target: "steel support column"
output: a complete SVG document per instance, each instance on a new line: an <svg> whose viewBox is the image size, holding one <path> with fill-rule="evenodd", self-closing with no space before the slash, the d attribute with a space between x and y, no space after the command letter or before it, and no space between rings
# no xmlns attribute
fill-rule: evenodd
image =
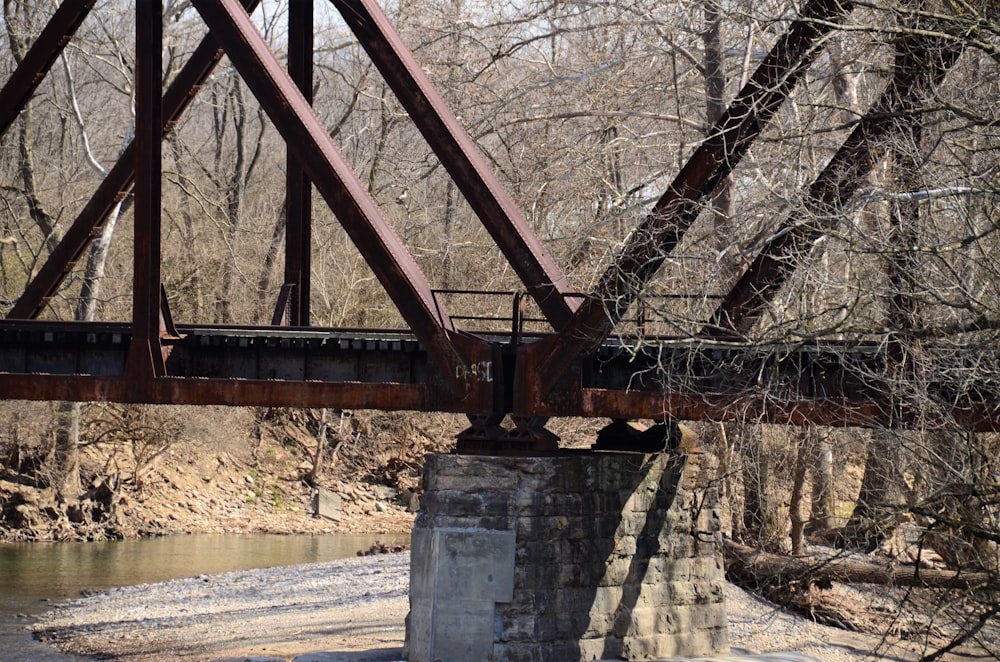
<svg viewBox="0 0 1000 662"><path fill-rule="evenodd" d="M853 8L851 0L810 0L799 17L778 41L704 141L695 152L640 226L633 231L628 242L591 294L575 313L566 328L548 345L536 344L525 348L519 366L528 371L518 383L523 398L543 399L579 357L594 350L608 335L662 264L666 256L679 242L702 209L701 203L736 166L821 50L820 38L833 30Z"/></svg>
<svg viewBox="0 0 1000 662"><path fill-rule="evenodd" d="M839 224L842 208L910 122L920 121L913 114L928 91L941 82L964 49L964 42L933 36L919 36L904 42L896 56L894 75L876 102L810 187L801 212L794 213L772 234L774 238L767 243L740 279L726 295L702 332L702 336L714 338L737 338L747 333L759 319L797 265L795 257L803 255L813 243Z"/></svg>
<svg viewBox="0 0 1000 662"><path fill-rule="evenodd" d="M79 26L95 4L96 0L64 0L50 19L8 81L0 91L0 136L4 135L31 97Z"/></svg>
<svg viewBox="0 0 1000 662"><path fill-rule="evenodd" d="M289 324L296 326L308 326L310 317L311 229L311 182L291 149L286 148L286 227L284 285L292 285L288 302ZM290 77L297 86L308 103L312 104L313 66L313 0L290 0L288 12L288 69Z"/></svg>
<svg viewBox="0 0 1000 662"><path fill-rule="evenodd" d="M375 0L330 0L337 8L405 109L509 262L554 329L561 330L579 303L571 294L573 289L506 190L493 173L484 158Z"/></svg>
<svg viewBox="0 0 1000 662"><path fill-rule="evenodd" d="M161 164L162 106L161 96L162 66L162 0L142 0L136 3L136 62L135 79L136 101L135 140L136 176L134 216L132 338L125 370L140 391L148 389L152 379L164 375L164 360L160 344L161 312L160 244L161 240Z"/></svg>
<svg viewBox="0 0 1000 662"><path fill-rule="evenodd" d="M136 143L134 139L129 144L68 229L58 244L7 315L8 319L36 319L71 272L95 236L99 234L111 211L131 190L135 179ZM162 109L163 124L162 136L169 134L224 54L213 37L209 34L198 45L187 64L180 71L163 96ZM261 0L243 0L248 12L252 12Z"/></svg>

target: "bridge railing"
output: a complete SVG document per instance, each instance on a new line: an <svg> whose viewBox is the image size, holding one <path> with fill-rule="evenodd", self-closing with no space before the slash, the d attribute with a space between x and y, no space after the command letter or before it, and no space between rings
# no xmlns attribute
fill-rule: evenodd
<svg viewBox="0 0 1000 662"><path fill-rule="evenodd" d="M451 320L463 331L478 333L493 333L509 335L513 344L519 344L523 337L552 332L552 328L533 299L524 291L457 289L434 289L433 296L449 310ZM694 337L704 322L704 317L722 297L716 294L694 293L658 293L640 297L632 306L629 312L618 324L615 335L622 339L656 338L661 339L682 339ZM565 297L586 297L584 293L566 293Z"/></svg>
<svg viewBox="0 0 1000 662"><path fill-rule="evenodd" d="M551 328L535 301L521 291L458 289L436 289L432 291L436 301L442 302L450 312L450 318L461 330L476 333L492 333L509 335L514 343L526 333L531 334L550 332Z"/></svg>

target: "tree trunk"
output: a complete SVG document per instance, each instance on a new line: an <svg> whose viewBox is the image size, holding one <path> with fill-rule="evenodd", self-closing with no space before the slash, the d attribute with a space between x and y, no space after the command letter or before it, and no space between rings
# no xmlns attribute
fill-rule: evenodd
<svg viewBox="0 0 1000 662"><path fill-rule="evenodd" d="M269 309L271 301L270 294L273 287L273 281L276 270L276 265L285 241L286 227L286 220L283 216L279 216L274 225L271 238L258 281L257 319L265 322L270 319Z"/></svg>
<svg viewBox="0 0 1000 662"><path fill-rule="evenodd" d="M746 542L766 547L775 544L781 535L777 507L772 494L768 489L772 482L769 462L765 451L761 425L752 423L744 423L739 426L739 445L741 452L744 499L742 518L742 539Z"/></svg>
<svg viewBox="0 0 1000 662"><path fill-rule="evenodd" d="M321 408L320 413L319 427L317 434L317 441L316 450L313 461L313 465L306 477L306 482L311 486L315 487L323 467L323 455L325 451L327 443L327 438L329 431L329 408Z"/></svg>
<svg viewBox="0 0 1000 662"><path fill-rule="evenodd" d="M29 215L43 235L44 248L50 252L58 245L59 239L56 232L55 220L47 211L38 195L34 163L34 122L30 100L21 111L18 139L19 174L23 188L22 192L28 207ZM4 19L10 49L16 65L20 65L28 51L28 43L17 27L22 24L28 25L31 21L30 6L24 3L7 1L3 3Z"/></svg>
<svg viewBox="0 0 1000 662"><path fill-rule="evenodd" d="M235 139L233 168L225 185L227 226L226 239L229 246L233 246L238 239L242 224L242 215L246 194L247 185L263 143L261 134L257 136L256 145L251 149L254 138L246 134L249 129L248 116L249 110L244 98L243 85L239 77L234 76L225 102L231 107ZM232 300L236 278L235 267L231 266L222 270L221 295L216 304L216 322L224 324L234 323L235 319ZM218 122L215 130L225 130L225 122ZM221 134L217 133L217 141L221 144ZM263 112L258 109L258 117Z"/></svg>
<svg viewBox="0 0 1000 662"><path fill-rule="evenodd" d="M452 245L454 238L454 231L456 211L456 188L454 182L449 178L446 184L444 217L443 221L444 227L444 235L442 245L442 277L443 289L450 289L452 285L452 272L453 268L452 255Z"/></svg>
<svg viewBox="0 0 1000 662"><path fill-rule="evenodd" d="M900 431L876 429L871 433L861 487L856 504L839 542L842 547L870 552L879 546L891 533L897 522L900 513L905 506L902 487L903 478L900 472L902 449Z"/></svg>
<svg viewBox="0 0 1000 662"><path fill-rule="evenodd" d="M79 460L79 432L81 405L76 402L62 402L58 404L54 454L55 483L54 487L58 501L65 504L77 501L82 493Z"/></svg>
<svg viewBox="0 0 1000 662"><path fill-rule="evenodd" d="M921 513L933 522L928 528L927 542L951 567L972 568L996 571L1000 570L996 544L984 529L990 530L990 503L995 511L996 498L987 487L995 483L987 459L992 455L989 450L977 447L977 434L970 432L963 433L942 431L928 435L927 443L936 450L939 461L932 470L935 491L920 506ZM994 540L1000 540L998 533Z"/></svg>
<svg viewBox="0 0 1000 662"><path fill-rule="evenodd" d="M806 527L807 534L813 531L832 529L835 525L834 518L835 502L833 485L834 477L833 451L829 438L826 434L818 434L811 451L811 511Z"/></svg>
<svg viewBox="0 0 1000 662"><path fill-rule="evenodd" d="M722 24L720 6L718 0L705 0L703 11L704 21L704 29L702 33L702 39L704 47L704 60L707 126L712 127L726 110L725 96L726 78L724 66L725 61L721 33ZM735 213L735 201L733 195L733 178L730 173L721 181L711 197L714 224L717 230L725 225Z"/></svg>
<svg viewBox="0 0 1000 662"><path fill-rule="evenodd" d="M96 309L100 294L101 282L104 277L112 239L119 218L123 203L119 202L110 215L100 233L92 242L89 250L75 316L78 321L93 321L96 317Z"/></svg>
<svg viewBox="0 0 1000 662"><path fill-rule="evenodd" d="M834 73L832 82L836 101L841 110L841 115L845 123L857 120L858 97L857 86L858 76L854 67L850 66L843 42L846 36L842 36L831 39L828 51L831 65L831 69Z"/></svg>
<svg viewBox="0 0 1000 662"><path fill-rule="evenodd" d="M890 333L887 344L885 374L880 375L888 384L889 410L885 412L884 429L873 429L858 503L848 523L848 533L844 539L845 546L869 550L876 548L892 530L903 502L902 451L900 426L903 406L912 403L913 394L909 392L917 374L915 363L919 353L901 335ZM916 294L916 281L919 271L912 247L919 246L920 207L915 201L895 198L889 201L888 229L890 245L897 250L889 251L886 257L885 270L890 289L886 297L886 324L890 332L921 327ZM891 188L900 191L914 190L920 183L920 147L922 132L919 117L913 117L888 148L888 171ZM905 57L905 45L897 44L897 63Z"/></svg>
<svg viewBox="0 0 1000 662"><path fill-rule="evenodd" d="M733 578L747 580L763 585L794 582L805 584L834 582L878 584L882 585L955 589L982 588L996 588L1000 586L997 576L989 573L958 572L897 565L887 566L858 559L833 557L813 557L797 558L766 552L728 540L724 546L727 575Z"/></svg>
<svg viewBox="0 0 1000 662"><path fill-rule="evenodd" d="M394 122L389 111L389 90L384 84L381 88L380 101L380 119L377 138L373 152L371 165L368 173L366 185L369 194L375 197L388 147L388 139Z"/></svg>
<svg viewBox="0 0 1000 662"><path fill-rule="evenodd" d="M799 555L803 553L805 520L802 514L802 505L805 479L808 466L808 457L811 450L812 441L809 429L799 432L799 442L796 454L791 493L789 503L789 514L791 525L790 536L793 555Z"/></svg>

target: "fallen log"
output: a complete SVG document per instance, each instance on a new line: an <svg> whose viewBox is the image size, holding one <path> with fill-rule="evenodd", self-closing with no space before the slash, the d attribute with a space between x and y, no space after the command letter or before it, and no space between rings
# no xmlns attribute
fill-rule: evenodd
<svg viewBox="0 0 1000 662"><path fill-rule="evenodd" d="M1000 577L992 573L930 569L896 564L883 565L851 557L815 555L792 557L762 551L727 539L724 548L727 575L731 578L759 583L786 583L796 582L805 586L833 582L857 584L862 583L898 586L944 589L1000 589Z"/></svg>

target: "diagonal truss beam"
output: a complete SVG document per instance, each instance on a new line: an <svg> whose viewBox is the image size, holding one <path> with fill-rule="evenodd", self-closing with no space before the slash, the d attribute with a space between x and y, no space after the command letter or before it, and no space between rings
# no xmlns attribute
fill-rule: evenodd
<svg viewBox="0 0 1000 662"><path fill-rule="evenodd" d="M571 296L572 288L509 194L493 173L478 149L425 73L388 18L375 0L329 0L339 11L414 122L534 299L553 328L560 330L566 326L579 301Z"/></svg>
<svg viewBox="0 0 1000 662"><path fill-rule="evenodd" d="M75 32L95 4L97 0L65 0L58 8L36 39L24 58L0 92L0 136L4 135L28 101Z"/></svg>
<svg viewBox="0 0 1000 662"><path fill-rule="evenodd" d="M235 0L194 0L193 4L289 146L301 161L303 168L351 238L411 329L426 347L431 358L455 388L465 389L464 361L447 336L454 327L444 307L436 301L429 282L333 141L298 88L280 64L242 6Z"/></svg>
<svg viewBox="0 0 1000 662"><path fill-rule="evenodd" d="M784 101L797 82L821 50L821 39L835 28L853 8L852 0L809 0L799 17L776 43L754 74L645 219L634 231L613 265L603 274L598 284L553 343L545 356L534 367L542 395L549 391L578 356L593 351L603 342L690 227L702 209L701 203L736 166Z"/></svg>
<svg viewBox="0 0 1000 662"><path fill-rule="evenodd" d="M797 259L816 241L838 225L843 206L857 190L908 124L920 121L914 113L927 93L940 83L964 50L964 42L935 36L919 35L910 40L901 40L895 59L893 77L876 102L810 187L802 209L791 215L773 235L744 274L726 295L702 332L703 336L719 339L734 339L746 334L763 314L797 265Z"/></svg>
<svg viewBox="0 0 1000 662"><path fill-rule="evenodd" d="M8 314L8 319L36 319L71 272L91 242L101 231L112 209L127 196L135 181L136 157L136 143L134 138L125 149L33 279ZM208 34L196 48L187 64L183 67L165 93L162 101L163 137L169 134L224 54L213 37ZM252 13L261 0L244 0L245 8Z"/></svg>

